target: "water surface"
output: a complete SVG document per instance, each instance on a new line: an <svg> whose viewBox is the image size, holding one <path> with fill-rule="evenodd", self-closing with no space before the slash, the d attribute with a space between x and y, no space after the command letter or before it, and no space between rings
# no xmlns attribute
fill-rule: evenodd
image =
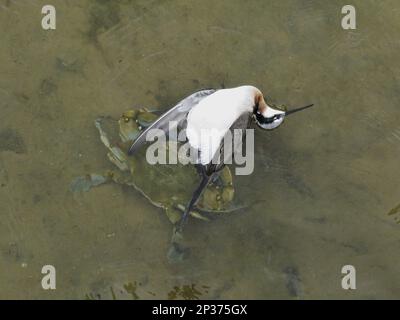
<svg viewBox="0 0 400 320"><path fill-rule="evenodd" d="M271 1L127 1L51 1L57 10L57 30L42 31L40 11L46 1L0 0L0 181L0 298L46 299L123 298L131 299L248 298L280 298L297 299L330 298L398 298L400 293L399 259L400 235L396 209L400 202L399 46L400 8L398 1L351 1L357 10L357 30L341 29L341 8L348 2L299 0ZM231 87L250 83L260 88L270 102L294 106L315 103L315 109L297 115L273 132L256 131L256 168L252 176L235 177L237 200L255 204L243 213L222 217L210 223L191 220L187 228L190 257L182 264L170 264L166 258L172 228L163 212L152 206L139 194L130 188L109 184L81 194L72 194L68 186L76 176L112 168L92 121L101 114L117 117L125 110L142 106L165 110L191 92L206 87ZM57 290L45 292L40 285L42 267L46 264L55 265L57 272ZM346 291L341 288L341 267L347 264L355 265L357 272L357 290Z"/></svg>

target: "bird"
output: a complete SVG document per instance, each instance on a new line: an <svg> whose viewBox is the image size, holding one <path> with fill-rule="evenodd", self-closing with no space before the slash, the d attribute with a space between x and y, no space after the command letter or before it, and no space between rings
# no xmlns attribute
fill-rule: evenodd
<svg viewBox="0 0 400 320"><path fill-rule="evenodd" d="M313 106L312 104L286 111L281 110L267 103L260 89L251 85L245 85L232 88L214 89L204 89L196 92L183 99L176 105L163 114L140 134L130 147L128 153L130 155L134 154L140 147L146 143L146 136L153 129L159 129L167 134L173 129L186 130L186 139L192 149L196 152L197 156L195 165L201 177L201 181L193 193L191 198L186 207L176 230L181 233L191 210L195 206L203 191L225 165L226 159L222 157L224 150L224 137L229 131L240 130L245 134L245 129L249 128L252 122L262 129L267 130L272 130L280 126L287 116ZM174 122L174 126L169 125Z"/></svg>

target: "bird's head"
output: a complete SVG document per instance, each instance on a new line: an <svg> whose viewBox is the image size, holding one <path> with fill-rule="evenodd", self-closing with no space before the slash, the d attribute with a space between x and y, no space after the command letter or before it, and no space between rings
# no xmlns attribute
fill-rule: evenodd
<svg viewBox="0 0 400 320"><path fill-rule="evenodd" d="M260 128L267 130L271 130L279 127L287 116L310 107L314 105L312 104L303 107L297 108L291 110L287 110L285 106L276 107L272 107L267 104L264 99L262 95L258 95L256 98L255 108L254 109L253 114L255 121Z"/></svg>

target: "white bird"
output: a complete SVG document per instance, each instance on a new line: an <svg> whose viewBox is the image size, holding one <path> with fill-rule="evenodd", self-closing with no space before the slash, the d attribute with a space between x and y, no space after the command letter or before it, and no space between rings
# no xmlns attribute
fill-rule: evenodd
<svg viewBox="0 0 400 320"><path fill-rule="evenodd" d="M186 207L177 231L181 231L190 211L193 207L210 181L224 166L224 160L222 156L224 147L224 137L229 130L239 129L243 131L248 128L252 118L260 128L270 130L278 127L284 120L285 116L312 106L312 104L307 106L287 111L275 109L266 103L263 95L259 89L253 86L246 85L234 88L216 90L212 89L202 90L195 93L182 100L174 107L161 116L136 139L129 150L129 154L133 154L136 150L146 142L147 133L153 129L160 129L167 133L171 130L170 122L174 121L179 130L186 129L186 137L191 148L197 152L198 157L196 166L202 177L200 184L194 192L192 198Z"/></svg>

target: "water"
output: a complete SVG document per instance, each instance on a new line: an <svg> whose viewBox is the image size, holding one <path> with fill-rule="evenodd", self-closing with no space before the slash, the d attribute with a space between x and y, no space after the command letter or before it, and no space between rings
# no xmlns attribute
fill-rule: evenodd
<svg viewBox="0 0 400 320"><path fill-rule="evenodd" d="M357 30L345 31L340 26L342 1L206 1L51 1L57 10L57 30L48 32L41 29L41 8L47 1L0 0L0 28L2 32L0 47L0 298L46 299L123 298L131 299L172 298L277 298L300 299L325 298L398 298L400 293L399 259L400 233L396 210L388 213L400 203L398 162L400 156L399 89L400 74L398 30L400 26L400 8L397 1L351 1L357 10ZM166 109L188 94L203 87L231 87L249 83L260 88L271 102L295 106L314 103L316 107L293 117L274 132L256 132L256 168L253 176L235 177L236 199L255 204L243 213L222 217L210 223L191 220L187 228L190 257L182 264L169 264L166 258L171 227L165 215L132 189L111 184L80 194L71 194L68 186L76 176L111 168L92 121L100 115L118 116L129 108L143 106ZM46 264L55 265L57 272L57 290L44 291L41 287L41 267ZM357 290L346 291L341 288L341 267L347 264L355 265L357 272Z"/></svg>

